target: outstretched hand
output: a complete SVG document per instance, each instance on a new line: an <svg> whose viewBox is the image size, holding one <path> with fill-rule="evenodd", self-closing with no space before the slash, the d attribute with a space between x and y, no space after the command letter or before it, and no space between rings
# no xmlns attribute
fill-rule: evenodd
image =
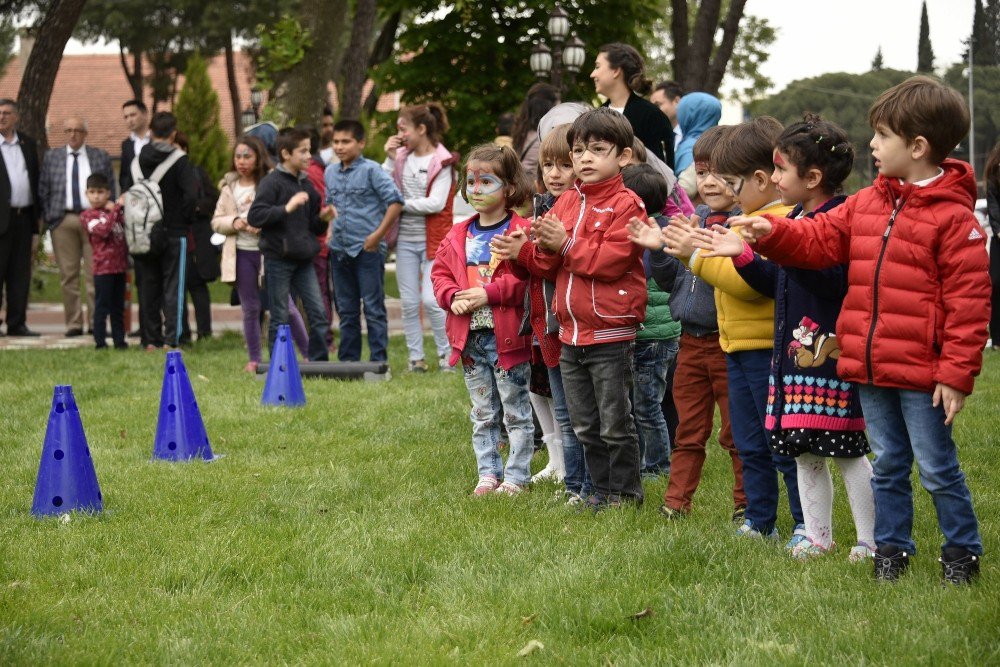
<svg viewBox="0 0 1000 667"><path fill-rule="evenodd" d="M632 217L629 222L627 227L629 240L635 244L650 250L662 250L665 244L662 230L656 222L651 218L646 218Z"/></svg>
<svg viewBox="0 0 1000 667"><path fill-rule="evenodd" d="M745 243L741 236L720 225L715 225L711 230L707 229L693 230L695 247L703 250L702 257L736 257L744 253Z"/></svg>
<svg viewBox="0 0 1000 667"><path fill-rule="evenodd" d="M758 216L735 216L729 219L729 224L732 229L738 227L739 233L747 243L751 244L755 243L758 239L768 235L772 232L773 226L771 222L765 218Z"/></svg>
<svg viewBox="0 0 1000 667"><path fill-rule="evenodd" d="M695 250L693 232L694 228L688 226L684 223L677 219L672 219L670 224L663 229L663 236L665 243L664 251L671 255L685 260L691 256Z"/></svg>

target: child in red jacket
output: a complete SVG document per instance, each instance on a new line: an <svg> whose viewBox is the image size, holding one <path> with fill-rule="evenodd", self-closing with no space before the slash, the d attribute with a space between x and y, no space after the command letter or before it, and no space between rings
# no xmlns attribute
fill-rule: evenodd
<svg viewBox="0 0 1000 667"><path fill-rule="evenodd" d="M482 496L492 493L515 495L525 490L529 482L534 430L529 394L531 337L519 335L528 274L524 268L495 256L489 244L494 237L528 227L528 222L512 211L528 199L532 188L513 149L486 143L473 149L468 158L461 193L478 213L462 224L454 225L437 249L431 275L436 301L447 313L445 328L452 350L448 364L453 367L461 357L466 385L472 402L473 448L477 459L479 478L473 495ZM498 451L500 407L510 442L510 453L505 467Z"/></svg>
<svg viewBox="0 0 1000 667"><path fill-rule="evenodd" d="M915 460L923 486L932 496L945 540L940 558L946 583L965 584L978 573L982 544L967 482L959 464L950 428L980 370L990 308L990 286L984 236L972 211L977 187L969 164L945 158L969 131L969 113L959 93L927 77L917 75L883 93L868 112L875 134L870 144L880 174L874 185L847 199L842 206L817 215L809 225L769 216L740 219L747 240L757 239L758 251L780 264L815 269L849 263L848 289L836 330L842 351L837 366L841 379L859 384L861 403L875 457L873 486L876 506L874 571L878 580L893 581L904 572L916 547L912 538L913 508L910 474Z"/></svg>
<svg viewBox="0 0 1000 667"><path fill-rule="evenodd" d="M93 254L92 267L95 290L95 306L93 316L92 329L97 349L107 348L106 335L106 322L110 316L112 338L115 349L126 349L124 322L125 295L128 252L125 236L123 210L121 206L111 201L110 181L102 174L94 173L88 177L86 184L86 195L91 208L81 213L80 220L88 235Z"/></svg>
<svg viewBox="0 0 1000 667"><path fill-rule="evenodd" d="M633 382L635 332L645 316L647 293L641 248L628 239L628 220L645 214L641 199L623 185L620 170L630 162L634 138L630 124L620 113L604 107L582 114L574 122L567 137L577 179L573 189L563 193L550 213L535 220L531 228L535 236L534 263L556 283L554 310L563 344L560 366L571 421L584 450L595 493L587 499L587 507L597 511L626 502L642 504L638 439L628 394Z"/></svg>

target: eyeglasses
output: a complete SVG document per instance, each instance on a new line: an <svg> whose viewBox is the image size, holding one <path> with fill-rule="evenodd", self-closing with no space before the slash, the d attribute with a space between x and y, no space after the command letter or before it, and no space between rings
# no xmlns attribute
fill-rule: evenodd
<svg viewBox="0 0 1000 667"><path fill-rule="evenodd" d="M63 131L67 134L86 134L88 130L81 128L67 128Z"/></svg>
<svg viewBox="0 0 1000 667"><path fill-rule="evenodd" d="M595 158L603 158L609 156L615 150L615 146L610 144L594 142L586 145L582 144L575 144L571 150L571 154L574 159L579 159L583 157L585 152L590 152Z"/></svg>

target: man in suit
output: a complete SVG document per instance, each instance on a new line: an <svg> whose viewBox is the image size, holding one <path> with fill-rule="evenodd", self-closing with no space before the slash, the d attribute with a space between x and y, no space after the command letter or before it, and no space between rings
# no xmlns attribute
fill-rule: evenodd
<svg viewBox="0 0 1000 667"><path fill-rule="evenodd" d="M18 108L14 99L0 99L0 192L0 290L5 291L7 331L8 336L38 336L26 326L26 315L30 285L33 237L39 233L40 209L38 203L39 162L36 143L32 138L17 132Z"/></svg>
<svg viewBox="0 0 1000 667"><path fill-rule="evenodd" d="M101 149L86 145L87 125L83 118L71 117L64 120L63 127L67 142L65 146L51 149L45 154L39 181L39 196L44 219L50 231L54 253L60 274L67 337L84 335L85 324L80 291L81 261L83 266L86 289L87 313L92 318L94 310L94 294L92 264L92 252L87 231L80 222L80 213L89 206L86 196L86 180L93 173L101 173L113 184L114 176L109 155Z"/></svg>
<svg viewBox="0 0 1000 667"><path fill-rule="evenodd" d="M123 117L130 134L121 144L121 157L119 181L121 193L125 193L132 185L132 177L130 167L133 160L140 152L143 147L150 142L149 120L147 107L142 101L133 99L125 102L122 107Z"/></svg>

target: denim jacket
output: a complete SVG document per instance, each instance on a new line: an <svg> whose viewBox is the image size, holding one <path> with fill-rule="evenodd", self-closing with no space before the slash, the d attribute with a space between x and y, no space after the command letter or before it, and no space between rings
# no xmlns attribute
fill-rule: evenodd
<svg viewBox="0 0 1000 667"><path fill-rule="evenodd" d="M336 206L337 216L333 222L333 232L328 242L331 251L344 253L355 258L361 253L365 240L379 225L388 207L394 203L403 203L403 198L390 176L374 161L360 156L345 169L340 163L332 164L325 169L324 178L327 193L326 202ZM380 250L384 255L387 251L387 245L384 239L380 244Z"/></svg>

